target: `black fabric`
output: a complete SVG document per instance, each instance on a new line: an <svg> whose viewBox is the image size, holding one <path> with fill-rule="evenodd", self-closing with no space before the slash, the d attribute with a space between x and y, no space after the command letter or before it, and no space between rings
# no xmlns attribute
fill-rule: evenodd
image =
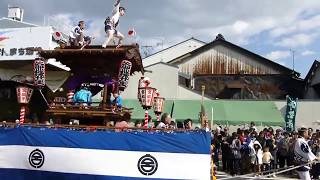
<svg viewBox="0 0 320 180"><path fill-rule="evenodd" d="M299 168L297 168L297 171L306 172L304 171L309 171L309 168L308 168L304 166L303 166Z"/></svg>
<svg viewBox="0 0 320 180"><path fill-rule="evenodd" d="M278 154L279 166L280 168L284 168L286 163L286 160L288 165L288 157L286 156L284 156L280 154Z"/></svg>
<svg viewBox="0 0 320 180"><path fill-rule="evenodd" d="M301 150L305 153L309 153L309 146L307 144L303 143L300 145Z"/></svg>
<svg viewBox="0 0 320 180"><path fill-rule="evenodd" d="M107 34L109 30L114 30L114 34L117 35L118 33L118 31L114 29L111 29L113 28L109 25L105 25L105 31Z"/></svg>

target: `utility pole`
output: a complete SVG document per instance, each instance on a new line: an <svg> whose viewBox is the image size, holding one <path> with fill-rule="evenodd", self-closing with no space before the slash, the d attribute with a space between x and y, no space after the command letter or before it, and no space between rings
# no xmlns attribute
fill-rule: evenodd
<svg viewBox="0 0 320 180"><path fill-rule="evenodd" d="M150 50L153 49L153 46L149 45L144 45L146 46L141 46L141 50L143 51L143 55L146 57L150 54Z"/></svg>
<svg viewBox="0 0 320 180"><path fill-rule="evenodd" d="M293 72L294 74L295 68L295 51L291 49L290 50L292 54L292 64L293 68L292 66Z"/></svg>

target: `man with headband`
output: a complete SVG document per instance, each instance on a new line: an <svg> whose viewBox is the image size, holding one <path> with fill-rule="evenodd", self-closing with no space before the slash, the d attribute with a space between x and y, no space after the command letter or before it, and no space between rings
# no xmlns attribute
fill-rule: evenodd
<svg viewBox="0 0 320 180"><path fill-rule="evenodd" d="M106 47L109 43L109 42L115 38L118 38L118 41L117 48L121 46L124 38L124 35L117 30L117 26L119 25L119 21L120 17L125 15L125 8L120 6L120 0L117 0L114 6L113 12L112 13L112 17L107 17L104 23L105 25L105 31L108 37L102 45L103 48L107 48Z"/></svg>
<svg viewBox="0 0 320 180"><path fill-rule="evenodd" d="M297 169L298 174L300 178L300 179L307 180L311 180L310 174L309 172L310 168L308 165L302 166L301 165L311 162L317 159L315 155L312 152L306 140L309 138L308 130L305 128L300 128L298 132L298 138L295 144L294 151L294 153L295 165L300 166L301 166L301 167Z"/></svg>

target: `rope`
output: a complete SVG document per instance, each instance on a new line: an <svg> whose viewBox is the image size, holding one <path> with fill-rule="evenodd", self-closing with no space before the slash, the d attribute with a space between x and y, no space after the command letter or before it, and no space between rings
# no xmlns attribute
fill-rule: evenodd
<svg viewBox="0 0 320 180"><path fill-rule="evenodd" d="M264 178L275 175L284 173L285 172L291 171L299 168L305 166L312 164L316 162L316 160L312 161L308 163L303 164L299 166L290 166L285 168L277 169L266 171L260 172L263 174L268 173L268 174L261 176L257 177L251 177L257 174L255 173L251 173L238 176L234 177L221 178L220 180L225 180L239 178L248 178L252 179L253 178L253 179L258 178ZM319 163L318 161L317 163Z"/></svg>
<svg viewBox="0 0 320 180"><path fill-rule="evenodd" d="M269 175L271 174L260 176L263 177L267 177L272 175L281 174L285 172L287 172L297 169L301 167L310 165L314 163L320 163L316 160L312 161L308 163L298 166L290 168L291 166L284 170L276 172L276 173Z"/></svg>

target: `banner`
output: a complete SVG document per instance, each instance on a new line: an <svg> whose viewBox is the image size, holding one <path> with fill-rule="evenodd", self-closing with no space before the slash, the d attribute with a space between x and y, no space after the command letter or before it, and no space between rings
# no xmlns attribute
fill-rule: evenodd
<svg viewBox="0 0 320 180"><path fill-rule="evenodd" d="M287 132L291 132L295 130L295 122L297 107L297 99L294 99L289 96L287 96L287 105L285 119L285 129Z"/></svg>
<svg viewBox="0 0 320 180"><path fill-rule="evenodd" d="M38 87L43 87L45 86L46 72L45 63L44 61L40 59L36 59L34 62L34 71L33 69L34 75L34 85Z"/></svg>
<svg viewBox="0 0 320 180"><path fill-rule="evenodd" d="M132 66L132 63L130 61L124 60L121 63L120 70L119 68L118 81L118 86L120 91L124 91L124 89L126 89L128 85L130 74Z"/></svg>
<svg viewBox="0 0 320 180"><path fill-rule="evenodd" d="M191 132L140 132L136 131L128 132L97 131L93 132L79 131L65 129L58 129L36 128L19 127L14 129L6 128L0 128L0 175L1 179L31 179L35 180L46 179L108 179L114 180L123 179L174 179L179 180L193 179L210 180L210 134L203 131Z"/></svg>

